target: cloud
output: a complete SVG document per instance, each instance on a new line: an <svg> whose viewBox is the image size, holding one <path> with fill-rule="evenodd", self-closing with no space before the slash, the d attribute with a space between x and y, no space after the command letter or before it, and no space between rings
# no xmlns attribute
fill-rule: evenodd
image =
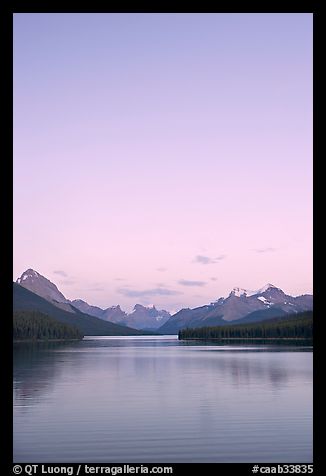
<svg viewBox="0 0 326 476"><path fill-rule="evenodd" d="M255 249L254 251L258 253L264 253L275 252L276 250L276 248L272 247L267 247L265 248Z"/></svg>
<svg viewBox="0 0 326 476"><path fill-rule="evenodd" d="M217 281L218 278L216 277L211 277L210 280L213 281Z"/></svg>
<svg viewBox="0 0 326 476"><path fill-rule="evenodd" d="M167 269L163 267L159 267L155 269L160 272L164 272L168 270Z"/></svg>
<svg viewBox="0 0 326 476"><path fill-rule="evenodd" d="M182 279L178 281L178 284L185 286L202 286L206 285L206 282L203 281L187 280Z"/></svg>
<svg viewBox="0 0 326 476"><path fill-rule="evenodd" d="M212 264L216 263L221 260L225 259L226 255L220 255L214 258L202 255L197 255L194 260L194 262L206 265L208 264Z"/></svg>
<svg viewBox="0 0 326 476"><path fill-rule="evenodd" d="M68 277L68 275L65 271L61 270L56 270L54 271L53 272L53 273L59 275L63 277Z"/></svg>
<svg viewBox="0 0 326 476"><path fill-rule="evenodd" d="M170 296L174 295L183 294L183 293L177 291L159 287L160 288L156 288L144 290L133 290L126 288L119 288L117 291L118 293L128 297L140 297L161 296Z"/></svg>
<svg viewBox="0 0 326 476"><path fill-rule="evenodd" d="M113 279L115 279L115 281L125 281L125 278L122 278L118 277Z"/></svg>

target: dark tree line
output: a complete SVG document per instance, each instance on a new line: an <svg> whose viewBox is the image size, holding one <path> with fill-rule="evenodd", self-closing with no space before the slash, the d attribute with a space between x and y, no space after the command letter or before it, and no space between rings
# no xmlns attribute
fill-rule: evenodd
<svg viewBox="0 0 326 476"><path fill-rule="evenodd" d="M17 340L21 339L34 340L69 339L83 339L83 334L75 326L64 324L38 311L15 311L13 314L13 338Z"/></svg>
<svg viewBox="0 0 326 476"><path fill-rule="evenodd" d="M241 339L259 338L263 339L270 338L281 339L283 338L312 339L313 333L313 315L311 310L306 312L286 317L272 319L252 324L230 325L211 327L189 328L183 329L179 331L179 339L220 339L237 338Z"/></svg>

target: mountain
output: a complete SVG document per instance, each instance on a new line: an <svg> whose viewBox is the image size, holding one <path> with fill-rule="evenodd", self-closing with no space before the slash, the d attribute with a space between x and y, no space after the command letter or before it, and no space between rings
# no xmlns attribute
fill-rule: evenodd
<svg viewBox="0 0 326 476"><path fill-rule="evenodd" d="M132 312L128 314L122 310L119 305L110 307L104 310L98 307L90 305L84 301L80 300L75 300L71 303L80 310L94 316L101 318L101 319L122 325L131 327L136 329L149 330L156 330L166 322L171 316L166 310L157 310L154 306L150 307L146 307L136 303Z"/></svg>
<svg viewBox="0 0 326 476"><path fill-rule="evenodd" d="M311 310L313 307L313 295L310 295L307 294L299 296L296 299L296 301L300 306L306 310Z"/></svg>
<svg viewBox="0 0 326 476"><path fill-rule="evenodd" d="M175 314L164 324L157 331L161 333L172 334L178 333L180 329L189 328L194 328L208 326L219 326L229 324L237 324L249 322L258 322L263 320L288 314L302 312L313 308L313 295L306 295L295 297L285 294L281 289L271 284L268 284L257 291L252 291L236 287L232 290L227 298L220 298L216 301L210 304L193 309L183 309Z"/></svg>
<svg viewBox="0 0 326 476"><path fill-rule="evenodd" d="M278 307L268 307L270 308L266 309L254 311L244 317L237 320L232 321L231 324L233 325L249 323L254 323L263 321L268 320L274 318L280 318L283 316L288 316L287 312L282 309Z"/></svg>
<svg viewBox="0 0 326 476"><path fill-rule="evenodd" d="M50 302L57 307L67 312L75 314L79 311L90 316L93 316L102 320L137 329L155 330L161 326L170 318L170 314L164 310L158 310L154 307L145 307L137 303L132 312L128 314L122 310L119 305L103 309L97 306L90 305L85 301L81 299L77 299L72 301L68 300L58 289L56 285L36 271L32 269L28 269L17 279L16 283L43 298Z"/></svg>
<svg viewBox="0 0 326 476"><path fill-rule="evenodd" d="M77 327L81 331L83 335L142 335L141 331L112 323L83 313L76 308L74 312L68 312L58 307L53 303L34 293L17 283L13 283L13 311L38 311L63 323Z"/></svg>
<svg viewBox="0 0 326 476"><path fill-rule="evenodd" d="M95 306L91 306L84 301L80 300L72 301L73 305L83 312L87 312L88 314L93 315L105 320L137 329L148 330L156 330L166 322L171 316L166 310L157 310L154 306L150 307L146 307L140 304L135 305L132 312L128 314L122 310L119 305L110 307L104 310Z"/></svg>
<svg viewBox="0 0 326 476"><path fill-rule="evenodd" d="M101 308L96 306L90 305L86 302L80 299L72 301L72 303L77 309L90 315L92 315L104 320L112 322L117 323L121 322L127 315L124 311L122 311L119 305L110 307L106 309Z"/></svg>
<svg viewBox="0 0 326 476"><path fill-rule="evenodd" d="M191 328L184 329L179 331L179 339L225 339L237 339L241 340L254 339L290 339L308 340L307 344L310 345L313 334L313 311L306 311L301 313L289 314L284 317L272 318L256 323L245 324L245 323L211 327Z"/></svg>
<svg viewBox="0 0 326 476"><path fill-rule="evenodd" d="M103 309L99 308L100 307L90 305L86 302L80 299L77 299L77 300L70 301L74 307L78 309L82 312L96 317L101 318L101 317L103 313Z"/></svg>
<svg viewBox="0 0 326 476"><path fill-rule="evenodd" d="M158 332L162 334L175 334L181 329L189 327L218 326L228 324L249 323L300 312L312 310L313 306L313 296L308 294L295 297L285 294L283 290L269 283L256 291L235 287L226 298L221 297L213 303L192 309L182 309L172 316L167 311L136 304L132 312L128 314L121 309L119 305L109 307L105 309L91 305L80 299L70 301L60 292L57 286L39 273L32 269L28 269L16 280L17 285L41 297L56 307L72 315L86 315L107 322L134 329Z"/></svg>
<svg viewBox="0 0 326 476"><path fill-rule="evenodd" d="M123 312L118 304L117 306L113 306L108 308L104 310L102 315L101 318L115 323L119 323L124 325L128 325L123 322L127 315L124 311Z"/></svg>
<svg viewBox="0 0 326 476"><path fill-rule="evenodd" d="M60 308L68 312L76 313L76 310L69 300L67 300L63 294L59 291L56 285L36 271L32 269L27 269L16 281L16 283L25 288L45 299Z"/></svg>
<svg viewBox="0 0 326 476"><path fill-rule="evenodd" d="M162 326L171 316L167 311L163 310L157 310L154 306L150 307L146 307L140 304L136 304L133 309L132 313L128 314L123 321L127 325L137 329L142 329L155 330Z"/></svg>

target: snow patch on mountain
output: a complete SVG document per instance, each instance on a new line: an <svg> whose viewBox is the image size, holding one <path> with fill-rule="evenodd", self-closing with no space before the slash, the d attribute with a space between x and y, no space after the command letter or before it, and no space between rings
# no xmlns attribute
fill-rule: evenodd
<svg viewBox="0 0 326 476"><path fill-rule="evenodd" d="M254 291L241 288L237 287L236 287L231 291L230 295L235 295L233 296L239 297L244 296L249 297L253 295L257 294L257 291Z"/></svg>
<svg viewBox="0 0 326 476"><path fill-rule="evenodd" d="M235 295L233 296L239 297L243 296L248 297L254 296L262 294L268 290L273 289L278 290L281 288L278 288L269 282L268 284L257 290L250 290L238 287L234 287L230 294L231 295Z"/></svg>
<svg viewBox="0 0 326 476"><path fill-rule="evenodd" d="M270 306L274 303L269 302L265 297L261 296L260 295L257 299L261 301L268 306Z"/></svg>
<svg viewBox="0 0 326 476"><path fill-rule="evenodd" d="M15 281L19 284L24 281L28 279L32 281L40 276L36 271L32 269L28 269L21 275L22 276Z"/></svg>

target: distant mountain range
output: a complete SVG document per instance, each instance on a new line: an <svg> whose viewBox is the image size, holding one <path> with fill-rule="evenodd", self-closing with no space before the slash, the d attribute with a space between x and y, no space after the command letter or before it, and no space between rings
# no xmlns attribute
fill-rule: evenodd
<svg viewBox="0 0 326 476"><path fill-rule="evenodd" d="M154 331L163 325L171 316L166 310L157 310L155 306L149 307L142 306L141 304L136 304L132 312L128 314L122 310L119 305L103 309L99 307L91 305L80 299L70 301L60 292L56 285L36 271L32 269L28 269L17 279L16 283L41 297L45 299L64 311L74 314L78 311L100 319L136 329Z"/></svg>
<svg viewBox="0 0 326 476"><path fill-rule="evenodd" d="M176 334L180 329L201 327L208 326L217 326L229 324L235 324L255 322L305 311L313 309L313 296L308 294L296 297L285 294L281 289L271 284L269 284L256 291L251 291L240 288L234 288L227 298L220 298L216 301L204 306L198 307L194 309L183 309L175 314L164 324L160 327L158 331L163 334Z"/></svg>
<svg viewBox="0 0 326 476"><path fill-rule="evenodd" d="M77 309L73 312L68 312L55 304L32 292L26 288L16 283L13 283L13 311L37 311L46 315L62 323L75 326L81 331L83 335L142 335L141 331L105 321L81 312Z"/></svg>
<svg viewBox="0 0 326 476"><path fill-rule="evenodd" d="M192 309L182 309L172 316L166 310L157 310L155 306L149 307L136 304L132 312L128 314L121 309L119 305L109 307L105 309L91 305L80 299L70 301L60 292L56 285L33 269L27 269L14 284L14 292L21 302L23 297L30 303L32 296L23 295L19 289L26 289L35 297L31 300L39 305L38 297L42 299L42 307L36 309L45 313L44 302L51 306L52 317L54 311L58 315L59 309L64 319L68 319L72 325L74 320L86 316L91 327L95 322L96 332L102 332L103 325L116 325L116 329L105 327L106 332L113 333L103 335L111 335L115 333L134 333L138 331L153 331L163 334L176 334L180 329L257 322L268 319L311 310L313 309L313 296L308 294L295 297L286 294L279 288L269 283L259 290L253 291L235 287L226 298L222 297L212 303ZM85 329L81 329L85 335L91 335ZM23 310L21 306L17 309Z"/></svg>
<svg viewBox="0 0 326 476"><path fill-rule="evenodd" d="M164 324L171 316L166 310L157 310L155 306L150 307L146 307L140 304L136 304L132 312L128 314L121 309L120 305L110 307L104 310L98 307L89 305L89 304L81 299L72 301L72 304L81 311L108 321L123 325L129 326L137 329L150 330L156 330Z"/></svg>

